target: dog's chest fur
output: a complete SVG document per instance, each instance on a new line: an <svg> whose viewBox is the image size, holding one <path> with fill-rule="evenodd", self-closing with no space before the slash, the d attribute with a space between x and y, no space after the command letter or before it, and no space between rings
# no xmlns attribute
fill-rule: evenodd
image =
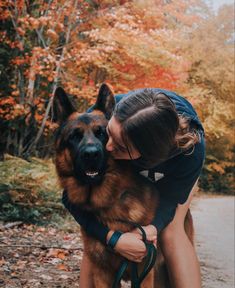
<svg viewBox="0 0 235 288"><path fill-rule="evenodd" d="M130 167L126 166L112 164L109 169L108 168L103 180L99 185L82 185L73 177L62 178L61 181L63 188L67 190L69 200L80 207L78 208L90 211L96 215L102 223L106 225L111 229L117 229L118 226L123 231L128 231L131 227L116 222L115 220L118 219L133 221L142 225L146 225L150 223L154 216L158 202L157 196L157 192L153 184L140 175L133 172Z"/></svg>

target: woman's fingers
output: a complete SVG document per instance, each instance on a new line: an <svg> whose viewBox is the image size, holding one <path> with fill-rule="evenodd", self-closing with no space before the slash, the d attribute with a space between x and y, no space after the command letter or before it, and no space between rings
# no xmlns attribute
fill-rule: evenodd
<svg viewBox="0 0 235 288"><path fill-rule="evenodd" d="M152 242L153 241L157 240L157 236L155 235L151 235L147 237L147 240Z"/></svg>
<svg viewBox="0 0 235 288"><path fill-rule="evenodd" d="M115 250L124 257L131 261L138 262L142 262L143 258L146 256L147 252L146 246L144 242L143 243L142 238L140 234L127 232L127 233L122 234L117 243L116 242ZM148 237L148 240L154 244L156 247L157 241L157 237L156 235L152 235Z"/></svg>
<svg viewBox="0 0 235 288"><path fill-rule="evenodd" d="M143 259L143 258L137 258L131 261L134 261L132 262L141 263Z"/></svg>
<svg viewBox="0 0 235 288"><path fill-rule="evenodd" d="M156 227L150 224L151 225L143 226L142 227L146 234L147 240L153 242L151 241L155 241L157 238L157 231ZM143 236L142 233L140 229L137 228L131 231L131 232L136 235L139 235L141 238L142 240Z"/></svg>
<svg viewBox="0 0 235 288"><path fill-rule="evenodd" d="M130 256L128 253L125 258L126 258L131 261L139 263L142 262L145 257L146 256L138 256L140 257L134 256Z"/></svg>
<svg viewBox="0 0 235 288"><path fill-rule="evenodd" d="M141 231L139 229L135 229L133 230L129 233L133 233L135 236L136 237L141 240L143 239L143 237Z"/></svg>
<svg viewBox="0 0 235 288"><path fill-rule="evenodd" d="M138 235L131 233L124 233L119 239L115 247L115 250L123 256L130 260L132 260L138 258L138 259L145 256L146 252L146 247L144 243L140 238Z"/></svg>

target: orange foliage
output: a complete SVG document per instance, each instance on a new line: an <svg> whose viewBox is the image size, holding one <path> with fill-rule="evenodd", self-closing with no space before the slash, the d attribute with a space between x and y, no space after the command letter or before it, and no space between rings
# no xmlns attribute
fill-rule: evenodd
<svg viewBox="0 0 235 288"><path fill-rule="evenodd" d="M185 16L185 12L191 3L180 0L166 4L162 1L148 0L144 2L138 1L94 1L90 3L79 0L63 0L46 2L42 0L38 0L38 6L30 12L26 9L26 2L21 0L17 2L2 0L0 8L2 12L0 19L5 21L7 19L14 23L15 39L5 31L0 33L1 40L13 50L18 49L18 53L13 53L10 64L21 70L24 78L24 87L19 88L22 83L17 73L14 80L10 83L12 91L10 96L16 102L10 107L2 108L9 116L2 112L2 117L14 118L19 116L19 109L14 107L19 103L25 107L21 113L28 117L28 102L32 105L35 99L48 99L51 95L53 86L59 80L69 92L78 96L83 110L94 101L98 84L104 81L108 81L114 86L114 90L118 93L141 87L160 87L168 89L184 89L184 83L187 76L188 62L182 58L180 49L178 44L183 36L177 23L189 27L194 16L190 15ZM37 105L35 119L40 126L44 116L46 105ZM49 127L48 121L45 128Z"/></svg>

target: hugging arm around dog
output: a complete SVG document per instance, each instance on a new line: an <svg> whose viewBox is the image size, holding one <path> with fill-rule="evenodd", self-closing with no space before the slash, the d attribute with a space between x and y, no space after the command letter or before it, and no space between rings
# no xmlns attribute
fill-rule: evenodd
<svg viewBox="0 0 235 288"><path fill-rule="evenodd" d="M160 155L161 151L159 151L159 157L155 163L147 164L142 157L132 160L134 169L154 183L160 195L160 203L152 223L156 228L159 234L174 218L177 205L185 203L195 183L199 177L203 164L205 156L204 130L200 121L193 107L187 100L173 92L161 89L154 88L152 89L141 89L130 92L126 94L119 94L115 96L116 105L118 104L120 108L124 107L125 100L130 97L147 94L154 94L154 97L160 97L157 95L164 95L171 101L175 108L177 114L187 120L189 124L189 130L195 130L199 142L186 148L180 148L173 145L167 155ZM100 223L93 214L83 210L70 203L66 191L64 191L62 201L64 205L69 211L75 219L84 229L88 234L106 244L107 240L108 228ZM159 119L162 130L166 129L167 123L162 122L163 120ZM159 147L154 147L155 143L149 143L156 151ZM96 107L92 106L87 112L90 112ZM152 151L150 151L150 159ZM184 141L182 136L182 142Z"/></svg>
<svg viewBox="0 0 235 288"><path fill-rule="evenodd" d="M114 96L111 89L104 83L99 91L96 103L85 113L79 116L67 101L65 95L58 93L61 104L68 107L68 113L64 113L59 107L58 114L62 117L61 128L62 137L57 144L57 172L60 176L62 185L65 189L63 193L63 203L90 238L90 242L97 239L103 250L115 235L115 230L130 231L122 234L112 246L118 254L107 254L110 261L109 265L114 265L113 261L121 255L132 261L141 262L145 255L145 246L138 231L124 230L115 224L113 230L101 223L91 211L83 208L96 202L96 208L92 211L96 212L101 202L108 203L104 210L104 214L108 210L110 219L115 222L120 215L117 211L115 204L120 203L119 207L122 211L122 220L133 221L146 226L142 226L147 235L147 239L155 244L158 233L160 247L168 270L171 286L158 285L153 287L196 288L201 287L200 269L193 244L193 225L188 211L192 196L204 162L205 154L204 129L193 107L187 100L171 91L154 88L141 89ZM102 143L102 151L108 152L109 157L113 164L124 164L117 174L116 165L111 177L115 178L114 185L110 187L109 169L97 171L84 169L85 175L91 181L95 178L101 179L101 183L108 181L105 194L101 186L101 194L94 193L90 185L88 190L78 191L84 187L79 185L74 174L69 167L73 167L79 174L81 156L77 147L71 155L65 148L63 140L68 144L73 133L72 129L77 136L71 139L74 145L80 147L77 139L91 147L92 158L87 158L82 152L84 163L89 162L91 168L97 149L93 143ZM82 263L80 283L82 287L93 287L89 278L92 273L90 261L84 252ZM85 138L76 127L76 121L82 122L89 131ZM97 118L106 119L101 130L106 128L107 134L97 130ZM152 195L157 197L148 197L145 192L146 186L151 186ZM138 195L140 202L139 211L133 199ZM131 180L126 172L130 168L132 174L137 176ZM87 143L80 139L93 139L92 147L89 141ZM126 198L128 202L128 209L124 204ZM74 164L65 165L68 160ZM101 217L105 224L107 218ZM110 205L113 198L117 201ZM83 203L77 207L76 202ZM101 277L100 271L96 276Z"/></svg>

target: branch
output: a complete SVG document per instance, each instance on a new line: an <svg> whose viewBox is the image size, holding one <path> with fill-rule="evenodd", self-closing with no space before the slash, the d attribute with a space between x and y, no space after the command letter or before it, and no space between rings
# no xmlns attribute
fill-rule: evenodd
<svg viewBox="0 0 235 288"><path fill-rule="evenodd" d="M17 247L30 248L37 248L45 250L48 249L55 249L72 250L78 250L83 251L83 248L79 247L72 248L68 247L58 246L53 246L37 245L28 244L30 245L10 244L0 244L0 247L12 247L19 248Z"/></svg>
<svg viewBox="0 0 235 288"><path fill-rule="evenodd" d="M42 207L40 208L49 208L61 210L63 207L63 205L59 203L49 202L45 205L46 204L39 205L41 204L34 204L36 203L29 204L21 202L14 202L14 204L24 207L38 208Z"/></svg>
<svg viewBox="0 0 235 288"><path fill-rule="evenodd" d="M13 228L13 227L22 225L24 223L21 221L17 221L15 222L7 223L7 224L2 227L1 226L0 229L1 231L1 227L3 229L8 229Z"/></svg>
<svg viewBox="0 0 235 288"><path fill-rule="evenodd" d="M47 49L48 47L46 44L41 32L42 31L40 31L37 29L35 29L37 34L43 45L44 49Z"/></svg>
<svg viewBox="0 0 235 288"><path fill-rule="evenodd" d="M61 62L63 61L64 57L65 47L68 43L69 42L70 34L72 26L72 21L70 21L66 35L66 37L65 44L61 53L61 55L57 65L56 70L52 93L52 95L54 95L57 85L58 85L59 75L61 68ZM41 126L37 134L35 139L29 147L27 152L29 155L32 150L37 144L42 134L51 108L53 100L53 96L52 96L49 101L46 110L45 115L42 122ZM75 0L73 5L74 9L70 19L73 19L74 14L76 11L78 0Z"/></svg>

